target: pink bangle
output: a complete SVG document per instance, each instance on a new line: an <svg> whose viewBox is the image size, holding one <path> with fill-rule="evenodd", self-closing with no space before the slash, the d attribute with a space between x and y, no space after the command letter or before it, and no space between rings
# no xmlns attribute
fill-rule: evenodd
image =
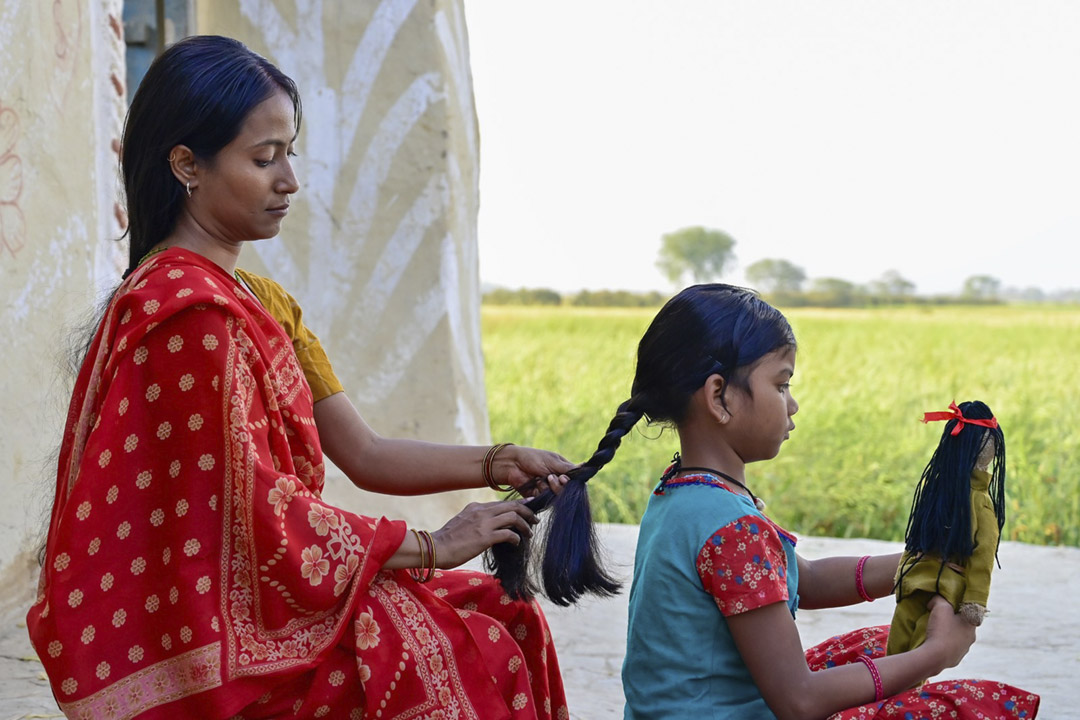
<svg viewBox="0 0 1080 720"><path fill-rule="evenodd" d="M865 565L870 556L863 556L858 560L855 571L855 582L857 592L862 599L867 602L873 602L874 598L869 595L865 588L863 580L863 573Z"/></svg>
<svg viewBox="0 0 1080 720"><path fill-rule="evenodd" d="M874 661L870 658L864 655L859 655L856 659L864 664L868 669L871 675L874 684L875 694L874 702L881 702L884 698L883 689L881 677Z"/></svg>

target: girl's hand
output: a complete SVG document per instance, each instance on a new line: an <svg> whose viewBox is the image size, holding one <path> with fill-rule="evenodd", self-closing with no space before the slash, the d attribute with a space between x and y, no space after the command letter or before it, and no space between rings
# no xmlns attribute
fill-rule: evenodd
<svg viewBox="0 0 1080 720"><path fill-rule="evenodd" d="M930 617L928 621L926 645L935 648L942 663L942 670L958 665L976 639L976 628L954 611L951 604L942 596L937 595L928 602Z"/></svg>
<svg viewBox="0 0 1080 720"><path fill-rule="evenodd" d="M558 495L569 478L564 474L575 466L559 454L549 451L526 447L508 446L497 455L493 463L492 472L497 482L502 485L508 485L517 489L534 478L543 478L534 488L524 493L526 497L537 496L549 487Z"/></svg>
<svg viewBox="0 0 1080 720"><path fill-rule="evenodd" d="M471 503L440 529L431 534L435 547L437 567L445 569L456 567L477 556L491 546L503 542L509 542L515 545L519 544L522 536L532 537L531 525L537 522L536 516L522 500L485 503Z"/></svg>

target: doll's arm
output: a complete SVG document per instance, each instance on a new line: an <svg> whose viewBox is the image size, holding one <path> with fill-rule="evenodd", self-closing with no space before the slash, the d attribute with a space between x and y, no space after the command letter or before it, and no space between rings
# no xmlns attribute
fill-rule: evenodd
<svg viewBox="0 0 1080 720"><path fill-rule="evenodd" d="M996 517L989 495L983 491L974 491L971 496L972 508L972 529L975 546L965 573L966 586L961 604L960 613L974 625L978 626L981 622L986 608L999 535ZM983 472L976 470L973 474Z"/></svg>

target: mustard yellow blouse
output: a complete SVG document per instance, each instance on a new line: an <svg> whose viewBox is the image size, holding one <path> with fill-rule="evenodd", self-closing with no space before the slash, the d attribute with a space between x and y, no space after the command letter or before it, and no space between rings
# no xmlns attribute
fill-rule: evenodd
<svg viewBox="0 0 1080 720"><path fill-rule="evenodd" d="M294 349L316 402L344 390L333 370L330 361L317 336L307 328L302 319L302 310L296 300L280 285L272 280L238 268L236 274L277 321L283 326L293 343Z"/></svg>

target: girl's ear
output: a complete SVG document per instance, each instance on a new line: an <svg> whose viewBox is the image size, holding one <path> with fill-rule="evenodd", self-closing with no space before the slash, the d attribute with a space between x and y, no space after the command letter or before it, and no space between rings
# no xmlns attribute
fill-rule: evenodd
<svg viewBox="0 0 1080 720"><path fill-rule="evenodd" d="M727 384L723 377L719 374L711 374L704 383L704 395L707 411L721 425L726 424L730 419L731 415L724 403L723 394Z"/></svg>

